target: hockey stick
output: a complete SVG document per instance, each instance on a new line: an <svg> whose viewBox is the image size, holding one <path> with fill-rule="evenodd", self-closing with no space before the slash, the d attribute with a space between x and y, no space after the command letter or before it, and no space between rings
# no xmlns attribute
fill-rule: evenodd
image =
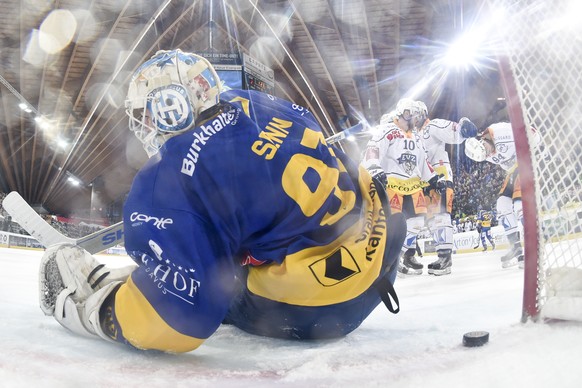
<svg viewBox="0 0 582 388"><path fill-rule="evenodd" d="M18 192L13 191L6 196L2 203L5 210L10 214L14 221L21 225L28 233L44 246L48 247L55 244L66 243L74 244L83 248L92 254L98 253L106 249L123 242L123 223L121 222L115 224L91 234L77 239L70 238L62 234L45 221L20 195Z"/></svg>
<svg viewBox="0 0 582 388"><path fill-rule="evenodd" d="M359 123L353 126L331 136L326 139L327 144L331 145L347 138L350 136L366 133L368 128L368 124L364 121L360 121Z"/></svg>

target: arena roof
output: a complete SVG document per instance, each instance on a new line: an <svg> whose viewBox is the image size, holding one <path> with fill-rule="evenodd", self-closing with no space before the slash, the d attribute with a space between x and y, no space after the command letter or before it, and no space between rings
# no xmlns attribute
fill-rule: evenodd
<svg viewBox="0 0 582 388"><path fill-rule="evenodd" d="M274 70L276 86L274 94L310 108L328 136L363 119L373 124L403 96L411 96L425 101L432 117L456 119L467 115L479 126L487 124L501 109L496 99L501 94L494 64L477 72L444 71L435 65L454 38L472 25L481 12L480 1L446 0L230 0L181 1L161 0L59 0L0 1L1 48L0 74L0 191L17 190L30 202L52 213L68 216L86 213L97 186L103 203L121 199L128 190L134 174L145 160L145 154L128 129L124 108L124 98L129 77L139 64L161 49L180 48L185 51L248 54ZM75 178L80 185L70 186Z"/></svg>

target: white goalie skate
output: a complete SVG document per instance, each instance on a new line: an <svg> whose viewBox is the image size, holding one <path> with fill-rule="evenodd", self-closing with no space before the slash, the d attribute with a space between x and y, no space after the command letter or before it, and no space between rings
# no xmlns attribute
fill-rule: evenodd
<svg viewBox="0 0 582 388"><path fill-rule="evenodd" d="M47 248L40 264L39 277L39 302L41 310L48 316L53 316L64 327L78 334L88 336L96 334L105 339L111 339L103 333L98 321L99 308L105 299L116 286L126 280L135 268L134 265L115 269L111 269L100 263L89 253L78 246L70 244L60 244Z"/></svg>

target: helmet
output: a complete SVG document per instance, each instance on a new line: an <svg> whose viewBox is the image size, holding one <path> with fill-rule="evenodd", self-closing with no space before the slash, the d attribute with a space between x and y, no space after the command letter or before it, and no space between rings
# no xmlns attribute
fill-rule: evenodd
<svg viewBox="0 0 582 388"><path fill-rule="evenodd" d="M384 126L393 121L394 116L393 112L389 112L382 115L380 119L380 125L383 126Z"/></svg>
<svg viewBox="0 0 582 388"><path fill-rule="evenodd" d="M466 156L473 160L477 162L481 162L485 160L487 156L487 152L485 146L482 141L476 138L472 137L473 138L468 138L465 142L465 152Z"/></svg>
<svg viewBox="0 0 582 388"><path fill-rule="evenodd" d="M403 98L398 101L396 108L396 114L401 117L406 121L411 121L417 114L418 110L418 106L415 101L409 98Z"/></svg>
<svg viewBox="0 0 582 388"><path fill-rule="evenodd" d="M425 122L428 118L428 111L427 107L425 103L419 100L420 101L416 101L417 107L417 121L418 127L422 127Z"/></svg>
<svg viewBox="0 0 582 388"><path fill-rule="evenodd" d="M195 54L182 52L180 49L169 51L159 51L136 70L131 79L125 104L129 122L130 129L142 143L149 157L153 156L168 138L194 127L197 118L201 112L217 104L221 90L221 82L212 65L204 58Z"/></svg>
<svg viewBox="0 0 582 388"><path fill-rule="evenodd" d="M467 138L473 137L477 136L478 132L478 130L476 126L469 119L465 117L464 117L459 120L460 133L462 137Z"/></svg>

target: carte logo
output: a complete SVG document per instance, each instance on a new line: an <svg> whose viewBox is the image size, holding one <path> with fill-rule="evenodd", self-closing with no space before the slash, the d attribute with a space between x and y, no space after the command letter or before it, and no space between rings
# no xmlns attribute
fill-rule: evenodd
<svg viewBox="0 0 582 388"><path fill-rule="evenodd" d="M135 212L130 215L130 221L134 223L134 226L141 223L148 223L152 222L155 227L160 230L162 229L166 229L166 226L173 224L173 220L170 218L161 218L150 216L136 212Z"/></svg>

